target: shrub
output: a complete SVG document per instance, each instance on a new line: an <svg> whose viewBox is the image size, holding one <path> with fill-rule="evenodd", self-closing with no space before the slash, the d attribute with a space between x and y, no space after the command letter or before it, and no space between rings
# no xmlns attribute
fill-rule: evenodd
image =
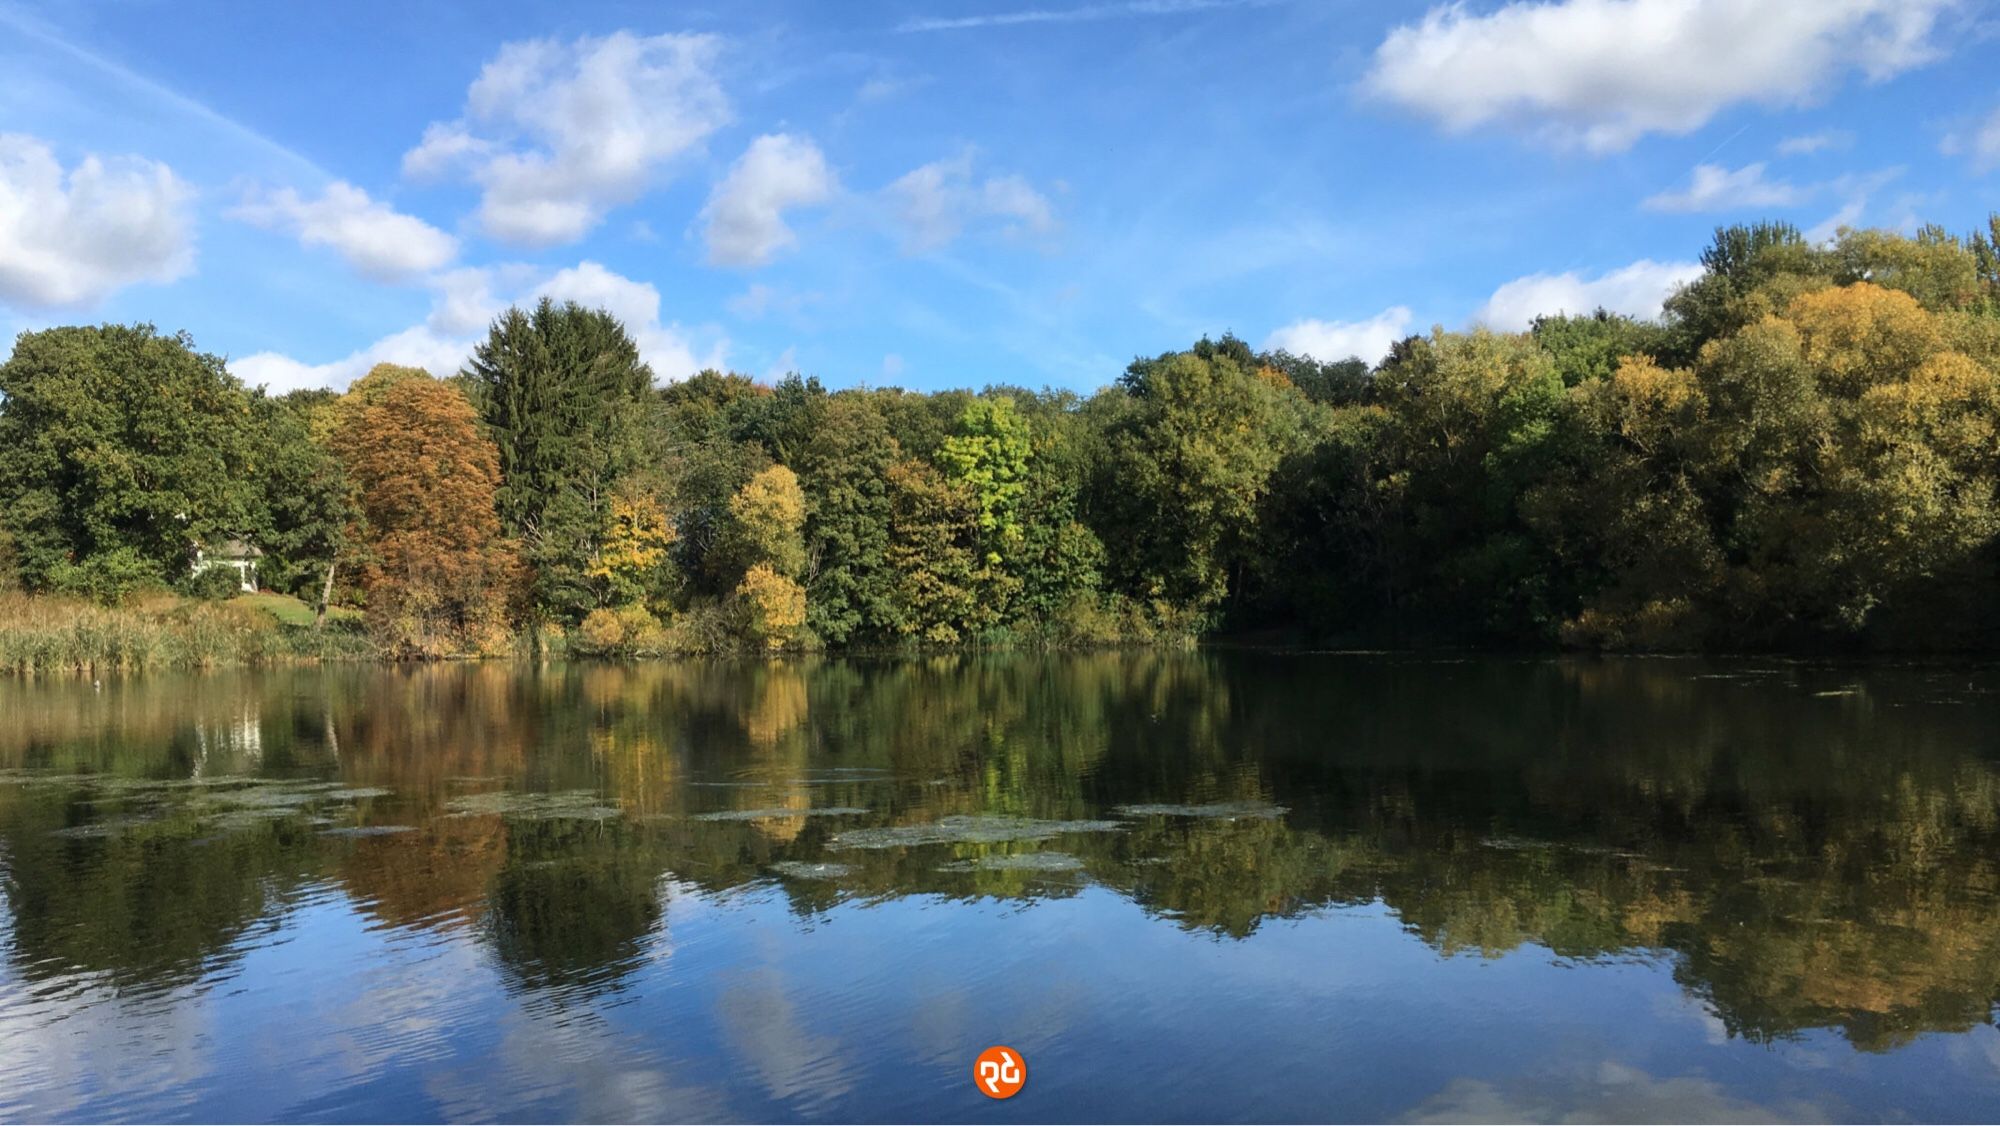
<svg viewBox="0 0 2000 1126"><path fill-rule="evenodd" d="M746 629L750 639L769 649L780 649L797 641L805 620L805 592L799 584L779 573L768 564L760 563L748 569L736 592L747 613Z"/></svg>
<svg viewBox="0 0 2000 1126"><path fill-rule="evenodd" d="M608 608L598 608L586 615L578 628L577 645L579 651L594 655L615 653L626 639L624 625L615 611Z"/></svg>
<svg viewBox="0 0 2000 1126"><path fill-rule="evenodd" d="M672 648L668 634L659 621L641 605L633 604L615 608L599 608L588 613L578 628L572 649L579 655L601 657L624 657L662 654Z"/></svg>
<svg viewBox="0 0 2000 1126"><path fill-rule="evenodd" d="M0 528L0 592L18 590L20 586L19 561L14 536L4 528Z"/></svg>
<svg viewBox="0 0 2000 1126"><path fill-rule="evenodd" d="M165 584L156 565L131 547L122 547L111 551L94 554L79 562L64 561L53 566L49 572L50 585L58 593L86 598L104 605L115 604L142 590L163 588Z"/></svg>
<svg viewBox="0 0 2000 1126"><path fill-rule="evenodd" d="M227 601L241 593L241 580L237 571L230 567L210 567L190 574L179 584L181 591L189 597L208 602Z"/></svg>

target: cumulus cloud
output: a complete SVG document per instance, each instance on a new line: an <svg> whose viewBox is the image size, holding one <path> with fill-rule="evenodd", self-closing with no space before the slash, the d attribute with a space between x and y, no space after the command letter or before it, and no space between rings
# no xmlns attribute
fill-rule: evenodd
<svg viewBox="0 0 2000 1126"><path fill-rule="evenodd" d="M266 387L273 395L299 389L324 387L340 390L380 362L422 368L440 377L455 374L471 353L474 338L444 335L427 323L412 326L378 340L346 357L323 364L309 364L276 352L262 352L229 361L230 370L246 384Z"/></svg>
<svg viewBox="0 0 2000 1126"><path fill-rule="evenodd" d="M1395 306L1364 320L1349 322L1302 319L1277 329L1264 341L1265 350L1281 350L1327 363L1357 356L1372 364L1380 361L1395 343L1408 335L1413 313L1407 307Z"/></svg>
<svg viewBox="0 0 2000 1126"><path fill-rule="evenodd" d="M1788 183L1765 179L1766 165L1760 161L1732 171L1720 165L1700 164L1694 167L1689 185L1682 189L1659 193L1643 201L1642 206L1648 210L1689 213L1764 207L1788 206L1802 201L1806 192Z"/></svg>
<svg viewBox="0 0 2000 1126"><path fill-rule="evenodd" d="M699 350L690 333L679 324L660 322L661 298L656 286L620 276L595 262L587 261L559 272L533 290L529 299L550 298L606 309L623 322L636 343L642 358L652 367L657 381L674 383L707 367L724 367L725 348L721 340L713 340L705 350Z"/></svg>
<svg viewBox="0 0 2000 1126"><path fill-rule="evenodd" d="M756 266L768 262L776 253L795 244L797 237L785 221L785 210L822 203L832 195L837 183L820 150L809 139L785 134L770 134L756 138L713 190L702 214L709 263L730 266Z"/></svg>
<svg viewBox="0 0 2000 1126"><path fill-rule="evenodd" d="M427 320L382 338L346 356L316 365L270 351L231 361L230 369L248 384L268 386L275 394L303 387L342 388L380 362L422 367L438 377L457 373L483 338L490 322L510 305L531 305L544 296L609 311L623 323L659 382L674 382L707 367L724 367L728 343L717 335L661 321L661 297L654 285L626 278L591 260L544 276L534 276L524 268L464 268L432 277L433 307ZM511 294L503 300L495 291Z"/></svg>
<svg viewBox="0 0 2000 1126"><path fill-rule="evenodd" d="M137 157L85 157L66 173L49 146L33 136L0 133L0 301L23 308L52 309L89 306L123 286L139 282L168 283L186 274L193 265L191 191L165 164Z"/></svg>
<svg viewBox="0 0 2000 1126"><path fill-rule="evenodd" d="M1550 143L1601 152L1622 150L1647 133L1687 134L1734 104L1794 105L1810 102L1852 71L1877 81L1925 63L1938 53L1930 40L1938 18L1954 0L1552 0L1521 0L1481 15L1458 3L1434 7L1418 22L1397 27L1380 43L1363 89L1428 116L1455 133L1493 124L1521 128Z"/></svg>
<svg viewBox="0 0 2000 1126"><path fill-rule="evenodd" d="M938 249L955 240L970 222L997 219L1006 233L1042 235L1054 231L1056 223L1051 202L1025 179L1014 174L977 179L970 153L926 164L902 176L887 188L892 214L904 232L903 242L906 252L917 253Z"/></svg>
<svg viewBox="0 0 2000 1126"><path fill-rule="evenodd" d="M730 119L728 103L712 70L719 43L712 35L671 34L643 37L620 31L607 37L517 42L505 45L469 88L464 118L431 125L402 161L406 176L430 179L461 172L484 189L478 215L481 227L495 238L522 245L548 246L577 240L598 224L611 208L636 200L653 182L663 165L693 150Z"/></svg>
<svg viewBox="0 0 2000 1126"><path fill-rule="evenodd" d="M1524 331L1537 316L1559 314L1586 315L1600 308L1641 319L1658 317L1664 301L1676 288L1699 277L1703 271L1700 263L1642 260L1588 279L1579 271L1524 276L1501 285L1475 315L1474 320L1498 331Z"/></svg>
<svg viewBox="0 0 2000 1126"><path fill-rule="evenodd" d="M1975 169L1983 173L2000 167L2000 109L1996 109L1982 121L1967 128L1947 133L1939 147L1945 155L1963 155L1970 158Z"/></svg>
<svg viewBox="0 0 2000 1126"><path fill-rule="evenodd" d="M329 246L357 271L376 280L393 281L443 268L458 255L457 239L431 225L370 198L364 190L344 182L334 182L318 199L306 199L293 189L251 192L229 215L254 225L295 235L304 246Z"/></svg>

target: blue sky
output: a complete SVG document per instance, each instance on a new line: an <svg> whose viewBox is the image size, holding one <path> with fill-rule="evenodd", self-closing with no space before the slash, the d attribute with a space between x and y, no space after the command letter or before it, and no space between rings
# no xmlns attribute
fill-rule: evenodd
<svg viewBox="0 0 2000 1126"><path fill-rule="evenodd" d="M0 0L0 332L103 319L186 329L252 384L341 386L379 359L453 370L497 310L544 293L607 306L626 320L663 381L712 363L764 377L795 369L837 386L1103 385L1129 360L1223 332L1312 353L1378 355L1389 339L1433 325L1519 327L1532 312L1606 305L1645 316L1682 279L1716 223L1777 216L1824 237L1841 224L1969 229L2000 203L2000 13L1974 0L1591 0L1441 5L1330 0L1010 0L922 3L539 4L84 2L39 5Z"/></svg>

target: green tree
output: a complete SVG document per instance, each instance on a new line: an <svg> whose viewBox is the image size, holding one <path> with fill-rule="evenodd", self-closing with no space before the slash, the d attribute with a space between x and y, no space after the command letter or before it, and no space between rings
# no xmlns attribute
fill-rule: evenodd
<svg viewBox="0 0 2000 1126"><path fill-rule="evenodd" d="M1242 562L1275 468L1298 436L1296 416L1284 409L1280 381L1259 377L1259 364L1239 358L1240 344L1227 337L1221 346L1204 343L1193 350L1135 362L1121 381L1130 403L1111 423L1109 454L1098 486L1099 508L1114 527L1103 539L1124 545L1115 565L1133 595L1206 614L1220 607Z"/></svg>
<svg viewBox="0 0 2000 1126"><path fill-rule="evenodd" d="M895 580L886 560L891 514L888 472L901 452L869 397L858 392L830 396L818 427L800 460L798 474L806 505L808 621L815 635L835 646L856 637L887 632L893 628Z"/></svg>
<svg viewBox="0 0 2000 1126"><path fill-rule="evenodd" d="M186 574L197 542L249 535L254 530L257 495L250 473L254 434L252 400L219 357L198 352L188 334L162 335L149 325L103 325L23 333L0 371L0 510L6 511L21 578L31 588L72 590L112 598L141 585L170 583Z"/></svg>
<svg viewBox="0 0 2000 1126"><path fill-rule="evenodd" d="M253 397L254 436L247 474L258 489L252 523L251 540L266 553L257 570L266 586L310 599L322 594L328 573L345 547L348 528L358 513L340 460L312 434L314 415L325 408L324 394L296 393L279 398Z"/></svg>
<svg viewBox="0 0 2000 1126"><path fill-rule="evenodd" d="M602 592L590 578L615 485L645 462L653 376L623 325L606 311L544 299L532 310L511 309L496 320L462 375L497 448L501 478L498 506L504 532L520 541L532 574L531 597L538 613L571 624L600 602Z"/></svg>
<svg viewBox="0 0 2000 1126"><path fill-rule="evenodd" d="M1523 638L1552 633L1559 618L1548 557L1521 519L1519 498L1561 460L1565 390L1551 357L1528 337L1481 331L1468 334L1437 333L1376 373L1376 399L1389 414L1387 465L1397 504L1388 533L1397 541L1400 564L1423 576L1414 608L1428 629Z"/></svg>
<svg viewBox="0 0 2000 1126"><path fill-rule="evenodd" d="M942 441L937 454L938 463L952 479L964 483L972 492L978 511L978 542L974 547L988 567L997 567L1019 547L1021 532L1017 511L1024 493L1032 452L1028 423L1017 413L1013 397L1001 395L980 398L967 405L953 434Z"/></svg>
<svg viewBox="0 0 2000 1126"><path fill-rule="evenodd" d="M982 612L978 591L983 569L976 553L978 508L970 486L950 480L926 462L906 458L891 466L888 476L892 518L886 558L896 578L896 629L905 636L936 644L957 644L993 624Z"/></svg>
<svg viewBox="0 0 2000 1126"><path fill-rule="evenodd" d="M1666 344L1665 330L1657 324L1601 310L1587 316L1557 314L1536 317L1528 334L1549 354L1564 384L1572 387L1590 380L1608 379L1626 357L1653 356L1660 354Z"/></svg>

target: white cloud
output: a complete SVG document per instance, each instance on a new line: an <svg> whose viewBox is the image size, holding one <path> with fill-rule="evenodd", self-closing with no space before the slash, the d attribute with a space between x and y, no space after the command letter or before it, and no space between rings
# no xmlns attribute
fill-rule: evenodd
<svg viewBox="0 0 2000 1126"><path fill-rule="evenodd" d="M1372 365L1382 359L1396 342L1409 335L1412 312L1408 307L1395 306L1362 321L1346 322L1303 319L1277 329L1264 341L1265 350L1282 350L1328 363L1358 356Z"/></svg>
<svg viewBox="0 0 2000 1126"><path fill-rule="evenodd" d="M1809 103L1851 71L1879 81L1934 58L1931 34L1939 16L1956 0L1521 0L1481 15L1458 3L1433 7L1419 22L1394 28L1379 46L1363 89L1432 117L1452 133L1489 125L1520 127L1551 143L1601 152L1622 150L1647 133L1687 134L1733 104L1748 102L1777 106Z"/></svg>
<svg viewBox="0 0 2000 1126"><path fill-rule="evenodd" d="M1814 133L1784 138L1777 146L1777 154L1785 156L1811 155L1823 151L1842 149L1852 146L1854 135L1850 132L1842 130L1825 130Z"/></svg>
<svg viewBox="0 0 2000 1126"><path fill-rule="evenodd" d="M433 276L429 281L434 294L433 310L427 324L443 334L460 336L484 330L507 306L493 295L497 281L495 268L466 267Z"/></svg>
<svg viewBox="0 0 2000 1126"><path fill-rule="evenodd" d="M28 135L0 133L0 301L24 308L71 308L91 305L121 287L138 282L168 283L186 274L193 264L189 187L164 164L141 158L87 156L66 173L47 144Z"/></svg>
<svg viewBox="0 0 2000 1126"><path fill-rule="evenodd" d="M887 190L895 219L904 228L904 249L912 254L938 249L955 240L969 222L980 219L1000 219L1005 233L1042 235L1052 232L1057 224L1049 200L1020 175L1008 175L975 179L971 153L922 165L893 182Z"/></svg>
<svg viewBox="0 0 2000 1126"><path fill-rule="evenodd" d="M231 361L231 370L250 385L266 384L275 394L303 387L342 388L380 362L421 367L437 376L457 373L482 339L490 322L510 305L530 306L544 296L607 310L622 322L659 382L678 381L705 367L723 367L728 343L715 333L684 328L678 323L660 321L660 295L653 285L626 278L591 260L536 279L525 268L461 269L433 277L434 306L427 320L382 338L353 353L327 363L311 364L271 351ZM510 300L495 298L495 287L516 284Z"/></svg>
<svg viewBox="0 0 2000 1126"><path fill-rule="evenodd" d="M1866 208L1866 198L1853 198L1842 204L1840 208L1804 233L1806 239L1815 244L1827 242L1837 236L1840 230L1857 226Z"/></svg>
<svg viewBox="0 0 2000 1126"><path fill-rule="evenodd" d="M1699 277L1704 271L1699 263L1642 261L1589 278L1576 271L1525 276L1501 285L1475 315L1474 320L1499 331L1519 331L1528 328L1536 316L1560 314L1587 315L1600 308L1630 316L1649 319L1659 316L1663 302L1676 288Z"/></svg>
<svg viewBox="0 0 2000 1126"><path fill-rule="evenodd" d="M290 188L274 191L253 191L229 215L262 228L292 233L304 245L332 247L353 269L375 280L393 281L442 268L458 255L457 240L439 229L370 198L364 190L344 182L335 182L317 199L307 200Z"/></svg>
<svg viewBox="0 0 2000 1126"><path fill-rule="evenodd" d="M1694 167L1689 185L1684 189L1659 193L1643 201L1642 206L1649 210L1669 212L1707 212L1748 208L1787 206L1800 202L1806 192L1788 183L1764 179L1766 164L1758 161L1731 172L1721 165L1701 164Z"/></svg>
<svg viewBox="0 0 2000 1126"><path fill-rule="evenodd" d="M837 183L820 150L809 139L785 134L770 134L756 138L713 190L702 214L709 263L730 266L760 266L797 241L784 216L786 209L821 204L833 194Z"/></svg>
<svg viewBox="0 0 2000 1126"><path fill-rule="evenodd" d="M346 357L324 364L308 364L276 352L264 352L229 361L230 370L249 386L266 386L273 395L311 386L342 389L380 362L422 368L440 377L455 374L470 355L475 338L444 335L427 323L416 325L381 339Z"/></svg>
<svg viewBox="0 0 2000 1126"><path fill-rule="evenodd" d="M1996 109L1991 115L1969 129L1952 131L1943 138L1939 149L1946 155L1969 155L1976 170L1983 173L2000 167L2000 109Z"/></svg>
<svg viewBox="0 0 2000 1126"><path fill-rule="evenodd" d="M1830 191L1844 201L1836 212L1805 232L1805 238L1814 243L1826 242L1836 236L1841 227L1858 227L1872 197L1883 188L1901 176L1903 169L1899 166L1864 174L1847 174L1833 180L1827 186Z"/></svg>
<svg viewBox="0 0 2000 1126"><path fill-rule="evenodd" d="M726 350L724 342L713 339L705 350L698 351L689 331L676 322L662 324L659 319L661 299L657 287L620 276L595 262L588 261L561 271L529 293L526 301L548 296L559 302L568 301L591 307L602 307L621 320L637 345L642 359L652 367L656 380L675 383L707 367L724 367Z"/></svg>
<svg viewBox="0 0 2000 1126"><path fill-rule="evenodd" d="M431 125L402 162L406 176L432 179L460 169L483 188L479 224L492 237L523 245L548 246L577 240L598 224L610 209L638 198L652 183L662 165L693 150L730 118L727 101L712 70L719 42L712 36L667 34L642 38L623 31L601 38L581 38L572 43L538 40L506 44L468 90L465 118Z"/></svg>

